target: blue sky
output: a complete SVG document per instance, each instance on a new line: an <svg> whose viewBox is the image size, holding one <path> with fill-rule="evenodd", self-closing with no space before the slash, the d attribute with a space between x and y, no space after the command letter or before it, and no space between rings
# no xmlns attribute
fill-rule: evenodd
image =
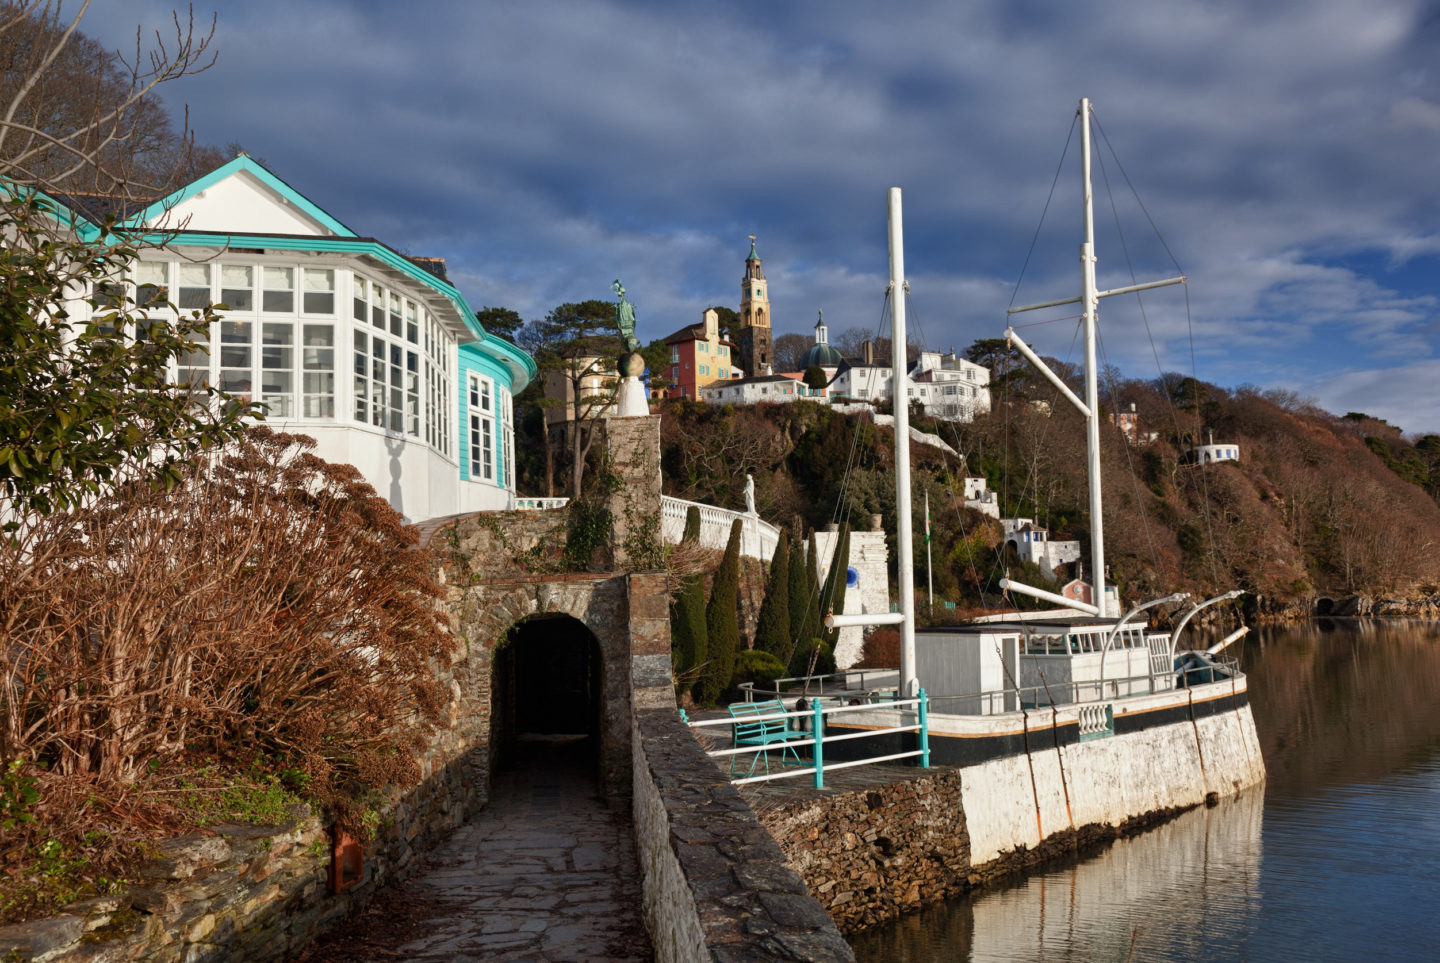
<svg viewBox="0 0 1440 963"><path fill-rule="evenodd" d="M1133 301L1103 305L1107 359L1133 378L1192 368L1205 381L1291 389L1338 413L1361 409L1415 432L1440 430L1440 9L1410 0L1255 2L808 2L785 3L417 0L411 3L248 0L218 4L217 66L166 91L173 108L187 104L201 142L237 142L342 221L410 253L442 256L473 305L506 305L535 318L560 301L607 297L617 274L626 282L646 341L697 320L708 304L737 305L748 233L759 236L777 332L809 333L821 308L832 331L877 325L887 273L884 191L903 187L911 300L930 347L959 347L999 334L1081 95L1091 97L1106 138L1190 284L1145 298L1151 338ZM1077 166L1068 161L1016 303L1075 294L1079 229ZM1129 283L1128 251L1142 280L1174 269L1106 154L1126 247L1120 247L1103 181L1096 175L1100 286ZM112 46L170 18L167 3L97 3L84 29ZM1062 320L1024 332L1044 353L1069 353L1074 322Z"/></svg>

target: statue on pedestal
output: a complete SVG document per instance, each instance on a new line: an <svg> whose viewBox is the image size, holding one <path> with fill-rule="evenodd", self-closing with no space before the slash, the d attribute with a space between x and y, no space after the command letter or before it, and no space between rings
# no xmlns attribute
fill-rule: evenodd
<svg viewBox="0 0 1440 963"><path fill-rule="evenodd" d="M617 369L621 379L617 401L617 412L622 417L650 414L644 389L639 382L639 376L644 372L645 364L643 357L639 352L640 344L635 336L636 317L633 305L627 300L624 286L618 278L611 285L618 298L615 311L616 328L625 344L626 351L617 359Z"/></svg>

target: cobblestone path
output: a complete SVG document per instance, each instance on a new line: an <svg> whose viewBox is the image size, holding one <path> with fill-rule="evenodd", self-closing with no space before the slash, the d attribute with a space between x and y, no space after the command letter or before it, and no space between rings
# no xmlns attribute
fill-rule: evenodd
<svg viewBox="0 0 1440 963"><path fill-rule="evenodd" d="M641 914L641 892L629 810L607 807L573 745L529 741L519 748L528 761L495 777L491 802L428 857L418 872L398 888L377 898L363 913L300 957L306 963L394 960L437 961L508 960L565 961L650 961L653 955Z"/></svg>

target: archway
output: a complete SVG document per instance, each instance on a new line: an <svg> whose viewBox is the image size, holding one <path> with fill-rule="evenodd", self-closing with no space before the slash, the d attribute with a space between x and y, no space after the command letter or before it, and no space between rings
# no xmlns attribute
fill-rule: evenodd
<svg viewBox="0 0 1440 963"><path fill-rule="evenodd" d="M492 661L491 757L504 766L537 755L536 746L550 746L545 755L556 756L555 746L569 747L562 755L569 761L594 768L598 760L603 705L602 652L596 636L580 621L564 614L534 616L516 623L508 630Z"/></svg>

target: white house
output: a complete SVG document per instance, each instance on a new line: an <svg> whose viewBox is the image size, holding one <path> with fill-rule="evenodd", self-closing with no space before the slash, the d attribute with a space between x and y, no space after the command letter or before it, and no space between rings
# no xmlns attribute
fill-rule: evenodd
<svg viewBox="0 0 1440 963"><path fill-rule="evenodd" d="M728 404L751 405L759 403L786 403L801 400L811 400L823 403L828 400L826 388L813 389L797 377L781 374L713 381L699 388L700 399L712 405Z"/></svg>
<svg viewBox="0 0 1440 963"><path fill-rule="evenodd" d="M922 403L927 414L946 420L971 421L977 413L990 411L989 370L952 354L945 355L935 352L922 352L907 373L907 393L910 401ZM849 361L841 363L828 387L830 396L872 402L891 400L893 371L890 365Z"/></svg>
<svg viewBox="0 0 1440 963"><path fill-rule="evenodd" d="M1193 464L1205 464L1239 459L1239 447L1235 444L1217 444L1213 443L1191 447L1189 462Z"/></svg>
<svg viewBox="0 0 1440 963"><path fill-rule="evenodd" d="M1059 566L1079 560L1081 554L1079 542L1072 540L1052 541L1047 529L1036 526L1031 518L1002 518L1001 522L1003 527L1007 546L1013 548L1022 561L1038 565L1053 577Z"/></svg>
<svg viewBox="0 0 1440 963"><path fill-rule="evenodd" d="M248 156L243 155L167 196L123 210L125 227L153 230L126 280L140 300L171 300L182 313L214 303L226 305L209 332L209 351L182 359L174 374L265 405L268 425L314 437L321 458L352 465L411 522L467 510L507 508L514 498L513 398L536 374L535 362L519 348L484 331L462 294L448 281L443 260L405 256L376 239L357 234ZM98 238L102 213L115 199L56 194L64 216L82 238ZM84 320L91 308L80 299L71 316Z"/></svg>

